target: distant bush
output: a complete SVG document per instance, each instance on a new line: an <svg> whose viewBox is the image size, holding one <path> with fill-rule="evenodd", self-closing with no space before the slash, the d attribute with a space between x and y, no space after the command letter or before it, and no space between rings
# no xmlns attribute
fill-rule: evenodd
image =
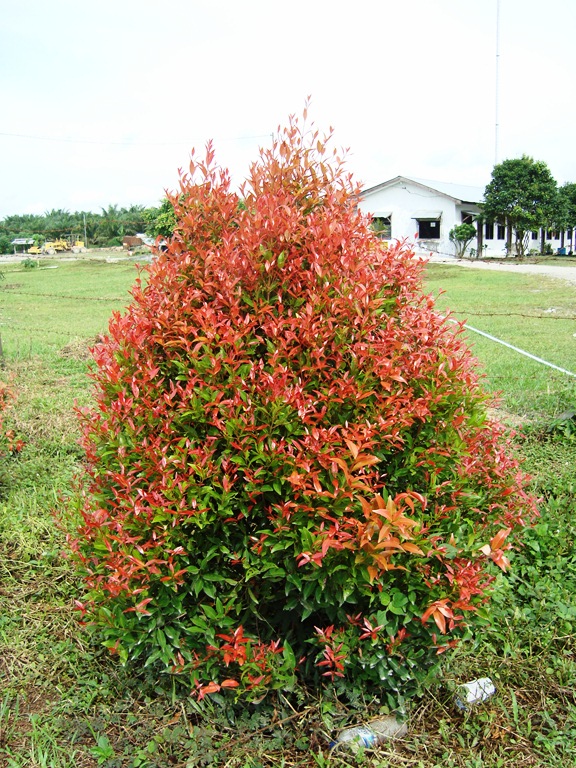
<svg viewBox="0 0 576 768"><path fill-rule="evenodd" d="M4 254L11 253L12 251L11 238L6 235L0 234L0 254Z"/></svg>
<svg viewBox="0 0 576 768"><path fill-rule="evenodd" d="M164 198L159 207L145 209L142 214L146 224L146 233L155 238L161 237L168 238L172 236L176 223L176 219L173 205L168 198Z"/></svg>
<svg viewBox="0 0 576 768"><path fill-rule="evenodd" d="M81 521L69 540L87 588L77 607L122 661L178 677L200 697L230 689L253 700L273 688L290 688L296 682L335 684L338 690L378 686L394 707L416 691L438 661L474 625L490 593L494 563L503 568L513 535L535 511L515 462L507 455L501 427L489 421L474 364L459 331L435 310L432 298L421 293L421 268L405 244L384 248L355 204L357 191L337 157L326 158L325 142L315 133L307 140L294 120L254 166L240 201L209 148L205 162L194 160L171 201L178 221L168 251L150 264L147 281L136 285L128 312L112 317L108 335L94 349L94 407L81 414L87 473L79 500Z"/></svg>
<svg viewBox="0 0 576 768"><path fill-rule="evenodd" d="M26 270L29 270L36 269L39 265L38 261L29 257L27 257L20 262L22 267Z"/></svg>

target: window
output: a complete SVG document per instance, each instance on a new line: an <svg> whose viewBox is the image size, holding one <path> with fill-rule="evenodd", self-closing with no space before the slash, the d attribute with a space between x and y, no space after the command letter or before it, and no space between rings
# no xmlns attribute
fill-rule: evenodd
<svg viewBox="0 0 576 768"><path fill-rule="evenodd" d="M376 216L372 218L372 228L376 235L381 239L391 239L391 216Z"/></svg>
<svg viewBox="0 0 576 768"><path fill-rule="evenodd" d="M505 240L506 238L506 230L505 225L499 222L497 224L497 239L500 240Z"/></svg>
<svg viewBox="0 0 576 768"><path fill-rule="evenodd" d="M440 239L440 220L438 219L433 220L429 219L417 219L418 227L418 237L421 239Z"/></svg>
<svg viewBox="0 0 576 768"><path fill-rule="evenodd" d="M462 212L461 215L461 219L462 223L470 224L474 224L474 220L475 216L473 213L466 212Z"/></svg>
<svg viewBox="0 0 576 768"><path fill-rule="evenodd" d="M531 235L531 239L533 240L537 240L538 238L538 231L532 231Z"/></svg>
<svg viewBox="0 0 576 768"><path fill-rule="evenodd" d="M494 238L494 224L491 222L486 222L485 227L485 239L488 240L493 240Z"/></svg>

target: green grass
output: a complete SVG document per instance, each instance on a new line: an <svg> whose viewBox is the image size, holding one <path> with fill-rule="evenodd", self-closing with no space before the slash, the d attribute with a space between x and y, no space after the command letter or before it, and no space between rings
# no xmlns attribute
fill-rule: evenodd
<svg viewBox="0 0 576 768"><path fill-rule="evenodd" d="M327 746L342 725L379 712L378 691L368 691L360 709L328 699L279 697L254 705L223 710L213 703L200 712L191 700L182 700L121 668L77 622L72 605L80 586L63 553L65 542L51 511L63 504L81 460L73 402L89 402L86 348L105 329L110 312L125 306L135 273L133 263L79 262L54 262L58 269L23 270L17 265L2 267L7 277L0 285L0 331L6 358L5 377L12 377L19 399L8 415L9 424L27 443L21 454L5 460L0 470L0 766L8 768L181 768L210 765L243 768L263 766L396 766L460 768L573 765L576 746L576 521L575 436L569 423L554 431L554 417L574 403L574 381L481 338L469 335L491 390L502 390L501 415L515 424L520 415L526 426L513 445L534 477L534 492L542 498L540 522L525 535L526 546L513 555L513 571L499 579L488 625L447 660L442 679L410 708L408 737L358 757ZM561 283L523 276L432 265L427 269L427 291L444 291L438 306L452 308L458 318L571 370L576 362L575 291ZM486 675L492 677L498 688L495 698L468 714L459 713L451 701L456 683Z"/></svg>
<svg viewBox="0 0 576 768"><path fill-rule="evenodd" d="M110 263L104 260L87 258L77 261L42 261L40 268L28 270L17 264L7 264L3 268L5 278L0 284L2 303L0 326L5 356L23 358L60 350L65 344L78 338L94 339L98 333L105 331L112 309L122 309L130 302L128 291L137 274L134 261L127 259Z"/></svg>
<svg viewBox="0 0 576 768"><path fill-rule="evenodd" d="M437 297L437 306L443 311L450 309L456 319L576 374L576 291L574 287L558 280L531 275L514 274L461 268L456 266L431 264L427 269L426 289ZM575 404L576 379L559 372L468 330L466 336L487 377L487 387L494 392L502 392L503 406L512 413L530 418L551 418Z"/></svg>

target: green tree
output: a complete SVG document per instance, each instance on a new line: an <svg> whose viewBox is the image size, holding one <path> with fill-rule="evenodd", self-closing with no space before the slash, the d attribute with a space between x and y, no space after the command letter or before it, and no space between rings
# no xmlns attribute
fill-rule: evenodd
<svg viewBox="0 0 576 768"><path fill-rule="evenodd" d="M567 227L576 227L576 183L569 183L564 184L563 186L559 188L559 194L565 208L564 212Z"/></svg>
<svg viewBox="0 0 576 768"><path fill-rule="evenodd" d="M456 226L449 232L449 239L455 246L455 253L457 258L463 258L470 243L477 236L476 228L471 223L463 223Z"/></svg>
<svg viewBox="0 0 576 768"><path fill-rule="evenodd" d="M574 231L576 228L576 183L568 182L558 189L559 195L559 219L557 223L558 228L563 232L567 229ZM570 241L570 248L572 248L573 243ZM564 244L562 239L562 246Z"/></svg>
<svg viewBox="0 0 576 768"><path fill-rule="evenodd" d="M529 233L542 227L549 226L557 214L558 194L557 184L546 164L524 155L520 158L507 159L493 168L491 182L487 185L484 196L483 213L487 219L498 220L505 220L509 228L513 229L515 236L514 252L516 256L523 257L528 243Z"/></svg>
<svg viewBox="0 0 576 768"><path fill-rule="evenodd" d="M172 204L168 198L164 198L159 207L152 207L143 211L143 215L146 233L152 237L159 237L168 238L172 237L176 222L175 212Z"/></svg>
<svg viewBox="0 0 576 768"><path fill-rule="evenodd" d="M88 211L81 211L74 214L78 217L80 230L83 240L85 232L86 247L90 243L96 243L101 218L98 214Z"/></svg>
<svg viewBox="0 0 576 768"><path fill-rule="evenodd" d="M48 239L55 239L63 237L77 230L77 218L67 210L61 209L53 209L44 214L44 225L43 229Z"/></svg>
<svg viewBox="0 0 576 768"><path fill-rule="evenodd" d="M3 233L0 233L0 253L2 254L11 253L12 248L11 247L11 240L9 236Z"/></svg>
<svg viewBox="0 0 576 768"><path fill-rule="evenodd" d="M109 205L106 209L102 208L102 212L99 224L97 238L97 242L102 245L121 245L123 235L125 234L124 230L124 226L121 219L121 211L117 205Z"/></svg>
<svg viewBox="0 0 576 768"><path fill-rule="evenodd" d="M10 241L21 233L23 233L22 236L30 236L34 233L40 232L44 232L46 225L46 216L26 214L27 215L12 215L5 218L0 225L0 233L7 236Z"/></svg>
<svg viewBox="0 0 576 768"><path fill-rule="evenodd" d="M132 205L128 208L122 208L119 215L120 221L123 227L124 234L132 236L144 231L146 224L144 216L145 207L141 205Z"/></svg>

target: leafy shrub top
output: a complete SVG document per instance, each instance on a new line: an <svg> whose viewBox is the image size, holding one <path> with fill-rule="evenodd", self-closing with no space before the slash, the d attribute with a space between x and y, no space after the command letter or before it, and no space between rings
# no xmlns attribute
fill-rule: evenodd
<svg viewBox="0 0 576 768"><path fill-rule="evenodd" d="M95 407L82 415L87 466L78 531L70 540L86 579L87 597L78 606L100 628L106 645L126 659L191 679L200 697L229 687L256 697L272 687L290 686L295 678L378 683L395 706L418 686L440 652L455 644L488 596L491 560L506 568L507 536L534 511L515 462L506 455L501 429L488 420L473 361L456 327L435 311L433 299L421 292L421 267L405 244L384 248L355 204L358 191L335 152L329 158L324 139L292 122L252 168L241 197L232 191L228 174L216 166L210 145L204 162L194 160L171 201L178 221L168 251L152 262L147 281L136 283L128 312L112 317L108 334L94 350Z"/></svg>

